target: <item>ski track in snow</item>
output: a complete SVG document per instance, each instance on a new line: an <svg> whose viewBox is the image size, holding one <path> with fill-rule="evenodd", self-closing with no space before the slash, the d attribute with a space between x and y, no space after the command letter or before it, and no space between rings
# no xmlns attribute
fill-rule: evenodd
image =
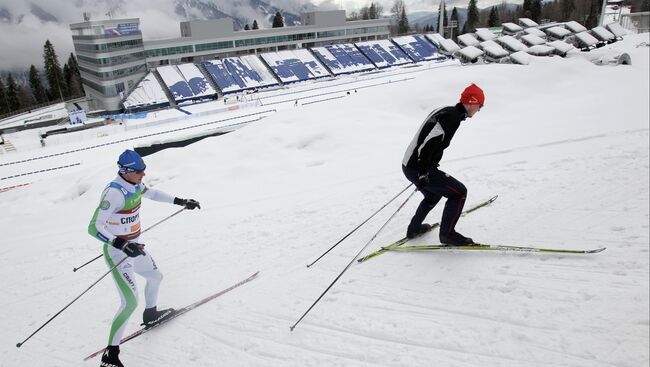
<svg viewBox="0 0 650 367"><path fill-rule="evenodd" d="M169 149L144 158L148 167L145 183L174 195L199 199L203 209L181 214L142 236L164 276L158 305L179 307L227 287L258 269L259 278L202 306L164 326L123 345L120 357L127 366L400 366L635 367L648 365L650 344L650 239L650 112L645 108L650 95L648 49L634 47L649 35L636 35L610 46L631 53L632 66L598 67L581 58L534 58L529 66L505 65L408 69L408 75L389 76L397 84L350 78L346 87L360 91L335 100L293 108L293 101L332 90L344 94L340 80L294 86L289 100L284 90L269 92L264 99L279 109L275 114L227 135L202 140L183 149ZM0 202L10 215L1 216L0 277L2 283L0 348L3 366L94 366L98 358L82 364L82 357L104 346L118 301L111 279L104 280L18 350L15 345L108 270L101 259L73 274L72 269L100 253L100 245L86 234L86 227L105 184L115 175L115 159L126 144L85 151L82 166L42 175L29 186L0 193ZM586 255L482 252L389 252L363 263L355 263L291 333L290 328L409 194L410 190L310 268L306 266L407 185L399 166L405 148L425 116L435 107L454 103L460 90L473 81L486 90L486 106L477 116L461 125L440 167L468 186L467 208L498 193L496 202L460 219L457 229L482 243L571 249L608 248L603 253ZM402 237L421 196L417 193L361 256ZM80 157L70 155L0 169L0 177L65 164ZM143 229L173 212L178 207L147 201L143 205ZM437 230L408 244L437 244ZM142 299L126 330L130 333L140 323ZM442 201L427 218L433 223L440 219ZM49 154L92 141L44 149ZM0 164L19 159L9 154L0 156ZM96 141L117 141L121 136L108 136Z"/></svg>

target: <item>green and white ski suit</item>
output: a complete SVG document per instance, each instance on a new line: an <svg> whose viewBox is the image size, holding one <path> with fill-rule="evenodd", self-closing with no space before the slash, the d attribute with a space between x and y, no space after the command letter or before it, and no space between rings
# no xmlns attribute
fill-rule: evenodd
<svg viewBox="0 0 650 367"><path fill-rule="evenodd" d="M89 234L103 242L103 255L108 267L112 268L127 256L124 252L112 246L111 242L117 237L136 242L141 232L140 213L141 197L162 202L173 203L175 198L159 190L147 188L144 184L134 185L118 175L103 191L100 202L89 224L88 229ZM112 322L108 345L119 345L129 318L137 306L138 300L138 293L134 275L136 273L146 278L145 295L146 308L156 306L159 288L162 276L148 250L145 250L146 255L128 258L112 271L112 276L121 299L121 304Z"/></svg>

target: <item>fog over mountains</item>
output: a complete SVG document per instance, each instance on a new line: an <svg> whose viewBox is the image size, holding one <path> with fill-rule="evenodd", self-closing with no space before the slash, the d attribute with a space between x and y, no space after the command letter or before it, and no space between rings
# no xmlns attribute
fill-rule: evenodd
<svg viewBox="0 0 650 367"><path fill-rule="evenodd" d="M0 47L3 51L0 55L0 70L24 70L32 63L42 70L42 49L47 38L53 43L60 60L65 61L73 49L69 24L83 21L83 12L91 13L91 20L107 19L109 11L114 18L136 17L140 19L144 39L167 38L180 36L179 22L184 20L228 18L234 19L235 29L241 29L247 23L251 24L256 19L261 28L270 27L272 17L277 11L281 11L285 18L285 25L294 25L299 24L301 12L319 9L328 10L334 9L335 5L329 2L324 2L317 6L308 1L294 0L233 0L227 1L205 0L159 0L154 2L150 0L87 0L65 1L38 0L23 2L0 0Z"/></svg>

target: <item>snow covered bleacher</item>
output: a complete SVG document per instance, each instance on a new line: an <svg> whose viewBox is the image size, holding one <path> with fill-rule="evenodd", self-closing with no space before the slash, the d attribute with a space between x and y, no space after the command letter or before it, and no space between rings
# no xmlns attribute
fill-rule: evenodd
<svg viewBox="0 0 650 367"><path fill-rule="evenodd" d="M506 35L507 36L502 36L497 39L496 42L500 44L506 49L511 52L524 51L527 49L526 45L517 39L515 37Z"/></svg>
<svg viewBox="0 0 650 367"><path fill-rule="evenodd" d="M432 33L424 35L438 48L440 53L448 56L453 55L453 53L461 49L459 45L457 45L454 41L450 39L446 39L438 33Z"/></svg>
<svg viewBox="0 0 650 367"><path fill-rule="evenodd" d="M610 23L605 26L612 34L614 34L617 39L618 40L622 40L623 36L627 34L627 32L619 23L613 22L614 23Z"/></svg>
<svg viewBox="0 0 650 367"><path fill-rule="evenodd" d="M547 37L546 33L545 33L541 30L538 28L530 27L532 28L528 28L524 29L524 33L528 35L532 35L537 36L544 39Z"/></svg>
<svg viewBox="0 0 650 367"><path fill-rule="evenodd" d="M194 94L192 90L179 71L176 65L170 65L166 66L163 66L156 68L163 81L171 93L175 101L179 102L193 98Z"/></svg>
<svg viewBox="0 0 650 367"><path fill-rule="evenodd" d="M488 41L493 40L497 38L497 35L495 34L491 31L485 28L478 28L475 33L476 35L480 41Z"/></svg>
<svg viewBox="0 0 650 367"><path fill-rule="evenodd" d="M315 47L311 49L321 62L329 68L333 74L337 75L374 70L375 66L352 44L339 44L320 47Z"/></svg>
<svg viewBox="0 0 650 367"><path fill-rule="evenodd" d="M209 97L215 96L216 92L212 87L208 81L195 64L191 63L186 63L178 65L178 69L185 80L188 84L192 92L196 98Z"/></svg>
<svg viewBox="0 0 650 367"><path fill-rule="evenodd" d="M554 49L554 53L562 57L565 57L568 53L570 51L576 48L572 45L563 41L559 40L555 40L546 44Z"/></svg>
<svg viewBox="0 0 650 367"><path fill-rule="evenodd" d="M557 40L562 40L574 33L569 29L558 26L554 26L546 29L545 30L547 37L550 41Z"/></svg>
<svg viewBox="0 0 650 367"><path fill-rule="evenodd" d="M454 53L454 57L458 58L463 63L474 63L478 61L478 58L484 54L484 51L479 49L474 46L468 46L461 49Z"/></svg>
<svg viewBox="0 0 650 367"><path fill-rule="evenodd" d="M565 23L564 22L564 27L572 33L578 33L582 32L587 31L587 28L575 21L570 21Z"/></svg>
<svg viewBox="0 0 650 367"><path fill-rule="evenodd" d="M616 36L611 32L604 27L602 26L598 26L592 29L591 30L591 34L600 41L603 42L609 43L616 42Z"/></svg>
<svg viewBox="0 0 650 367"><path fill-rule="evenodd" d="M296 49L294 50L286 50L261 54L262 59L266 62L279 79L284 83L296 82L330 76L329 73L307 49Z"/></svg>
<svg viewBox="0 0 650 367"><path fill-rule="evenodd" d="M537 27L540 25L538 23L528 18L519 18L518 21L519 25L524 28L528 28Z"/></svg>
<svg viewBox="0 0 650 367"><path fill-rule="evenodd" d="M431 42L427 40L424 36L416 34L417 35L412 35L392 38L392 41L398 45L408 56L416 62L435 60L443 61L448 58L438 52L438 48L434 46Z"/></svg>
<svg viewBox="0 0 650 367"><path fill-rule="evenodd" d="M243 56L227 58L220 60L214 60L204 61L203 65L221 91L225 94L271 86L279 84L268 69L256 55L245 55Z"/></svg>
<svg viewBox="0 0 650 367"><path fill-rule="evenodd" d="M411 59L395 44L388 40L376 40L372 41L360 42L355 44L364 55L379 68L384 68L392 66L396 66L405 64L412 63Z"/></svg>
<svg viewBox="0 0 650 367"><path fill-rule="evenodd" d="M479 46L480 42L473 34L467 33L465 34L459 35L457 38L460 44L465 47L469 46L473 46L475 47Z"/></svg>
<svg viewBox="0 0 650 367"><path fill-rule="evenodd" d="M508 22L502 24L502 34L505 35L515 35L523 31L524 29L520 26L514 23Z"/></svg>
<svg viewBox="0 0 650 367"><path fill-rule="evenodd" d="M169 101L165 93L152 72L149 72L138 84L123 102L125 108L128 110L143 108L153 106L165 106L169 104Z"/></svg>

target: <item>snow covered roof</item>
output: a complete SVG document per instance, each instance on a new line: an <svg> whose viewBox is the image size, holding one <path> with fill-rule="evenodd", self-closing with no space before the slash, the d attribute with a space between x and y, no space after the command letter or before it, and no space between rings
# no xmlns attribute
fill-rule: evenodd
<svg viewBox="0 0 650 367"><path fill-rule="evenodd" d="M443 38L440 42L439 46L442 53L447 54L452 54L457 51L460 50L460 46L450 39L445 39Z"/></svg>
<svg viewBox="0 0 650 367"><path fill-rule="evenodd" d="M560 40L554 40L556 41L549 42L547 45L554 48L556 53L559 55L564 56L570 51L575 48L574 47L574 46L570 44Z"/></svg>
<svg viewBox="0 0 650 367"><path fill-rule="evenodd" d="M573 33L579 33L587 30L587 28L575 21L570 21L566 23L565 22L564 26Z"/></svg>
<svg viewBox="0 0 650 367"><path fill-rule="evenodd" d="M493 40L497 38L497 36L491 31L486 28L478 28L475 33L477 36L479 40L484 41Z"/></svg>
<svg viewBox="0 0 650 367"><path fill-rule="evenodd" d="M572 34L573 32L565 28L559 26L555 26L547 29L546 30L547 35L555 39L562 39Z"/></svg>
<svg viewBox="0 0 650 367"><path fill-rule="evenodd" d="M545 45L535 45L529 48L528 48L527 52L532 55L539 56L549 56L553 54L555 50L553 47Z"/></svg>
<svg viewBox="0 0 650 367"><path fill-rule="evenodd" d="M495 45L497 46L490 46L483 48L486 58L492 59L494 60L498 60L509 55L509 52L504 49L496 44Z"/></svg>
<svg viewBox="0 0 650 367"><path fill-rule="evenodd" d="M514 23L508 22L502 24L503 30L503 34L510 35L523 31L522 27Z"/></svg>
<svg viewBox="0 0 650 367"><path fill-rule="evenodd" d="M458 41L462 44L460 45L469 46L478 46L480 42L478 40L474 35L467 33L466 34L460 35L458 37Z"/></svg>
<svg viewBox="0 0 650 367"><path fill-rule="evenodd" d="M521 39L525 44L529 46L542 45L546 43L546 41L540 37L535 35L529 34L522 36Z"/></svg>
<svg viewBox="0 0 650 367"><path fill-rule="evenodd" d="M519 18L518 21L521 26L527 28L532 27L536 27L540 25L536 22L528 18Z"/></svg>
<svg viewBox="0 0 650 367"><path fill-rule="evenodd" d="M527 28L523 31L527 34L535 35L541 38L546 38L546 33L545 33L541 30L537 28L531 27L532 28Z"/></svg>
<svg viewBox="0 0 650 367"><path fill-rule="evenodd" d="M618 38L622 38L623 36L627 34L627 31L618 23L614 22L606 25L605 27Z"/></svg>
<svg viewBox="0 0 650 367"><path fill-rule="evenodd" d="M498 38L497 41L498 42L506 48L512 52L520 51L524 51L528 48L522 42L511 36L506 35Z"/></svg>
<svg viewBox="0 0 650 367"><path fill-rule="evenodd" d="M600 42L599 41L599 40L594 37L586 31L579 33L575 35L575 38L579 46L579 47L586 48L593 47Z"/></svg>
<svg viewBox="0 0 650 367"><path fill-rule="evenodd" d="M523 65L527 65L529 64L532 57L528 54L527 53L522 51L518 51L518 52L513 53L509 56L511 61L514 63Z"/></svg>
<svg viewBox="0 0 650 367"><path fill-rule="evenodd" d="M591 30L591 32L595 37L601 41L607 42L608 41L614 40L616 37L612 32L608 31L605 27L601 26L597 26Z"/></svg>
<svg viewBox="0 0 650 367"><path fill-rule="evenodd" d="M468 46L464 48L457 51L454 55L455 56L462 59L466 62L474 62L485 52L473 46Z"/></svg>

